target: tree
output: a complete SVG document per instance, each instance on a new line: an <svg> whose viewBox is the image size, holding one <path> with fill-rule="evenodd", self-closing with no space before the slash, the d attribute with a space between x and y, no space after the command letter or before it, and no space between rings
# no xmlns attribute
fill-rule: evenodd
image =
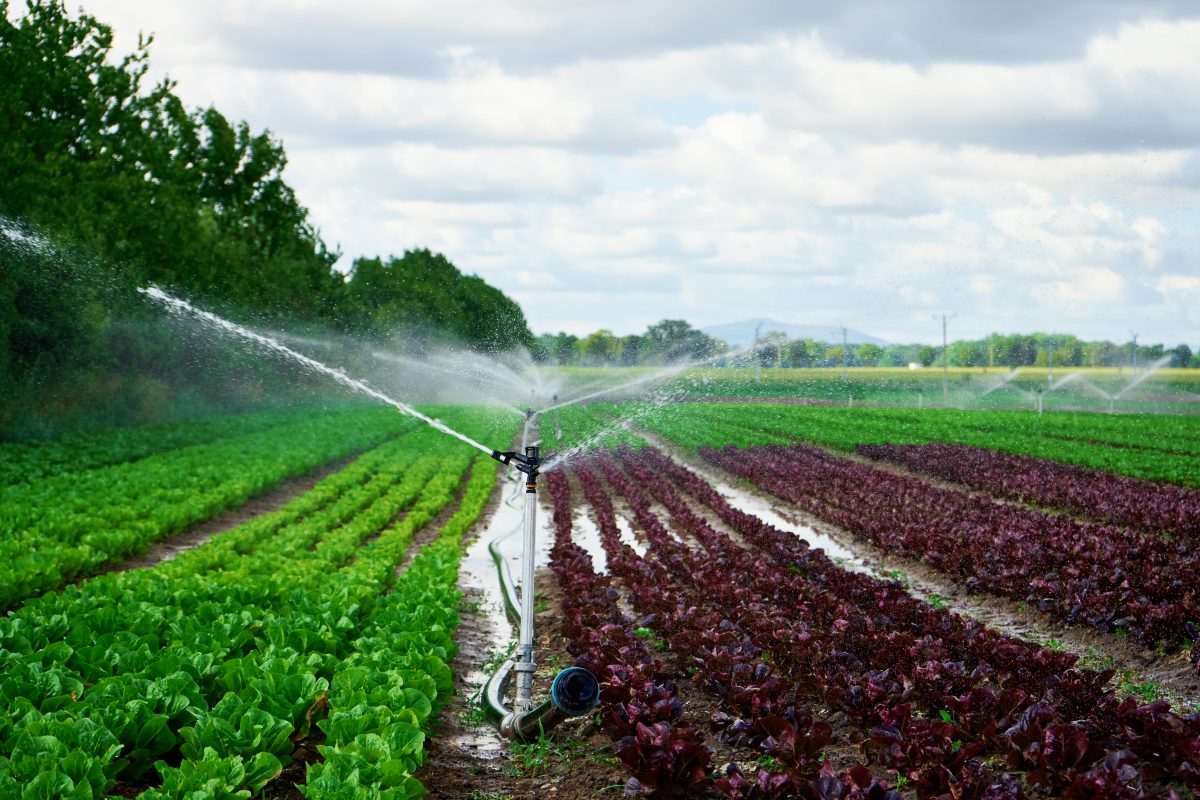
<svg viewBox="0 0 1200 800"><path fill-rule="evenodd" d="M579 344L580 353L585 363L596 365L610 365L616 362L620 356L621 340L615 336L608 329L602 329L584 338Z"/></svg>
<svg viewBox="0 0 1200 800"><path fill-rule="evenodd" d="M870 343L865 343L860 345L856 348L855 355L857 360L862 366L871 367L877 366L884 354L884 350L881 346Z"/></svg>
<svg viewBox="0 0 1200 800"><path fill-rule="evenodd" d="M1190 366L1193 359L1193 353L1190 347L1185 343L1177 346L1171 351L1172 355L1171 367L1181 368Z"/></svg>
<svg viewBox="0 0 1200 800"><path fill-rule="evenodd" d="M579 359L578 337L560 331L554 338L554 345L552 351L552 357L555 363L562 365L577 364Z"/></svg>
<svg viewBox="0 0 1200 800"><path fill-rule="evenodd" d="M689 323L683 320L663 320L649 327L644 336L643 363L671 363L676 361L705 359L724 351L724 344L691 327Z"/></svg>
<svg viewBox="0 0 1200 800"><path fill-rule="evenodd" d="M620 347L620 364L627 366L634 365L639 363L644 343L644 338L636 334L632 334L621 338Z"/></svg>
<svg viewBox="0 0 1200 800"><path fill-rule="evenodd" d="M805 340L790 340L784 346L784 360L785 366L796 368L802 368L810 366L811 359L808 346L809 343Z"/></svg>
<svg viewBox="0 0 1200 800"><path fill-rule="evenodd" d="M443 337L452 338L482 351L501 351L531 344L533 340L520 307L514 302L476 276L463 275L444 255L419 248L385 261L378 258L360 258L355 261L344 291L343 323L350 332L376 337L397 333L419 340Z"/></svg>

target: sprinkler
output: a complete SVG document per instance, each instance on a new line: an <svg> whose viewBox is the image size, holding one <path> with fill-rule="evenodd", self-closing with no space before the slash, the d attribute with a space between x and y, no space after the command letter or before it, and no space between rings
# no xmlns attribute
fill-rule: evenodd
<svg viewBox="0 0 1200 800"><path fill-rule="evenodd" d="M519 600L520 609L511 609L519 617L520 631L517 651L491 678L484 688L482 699L484 707L502 735L509 739L530 740L566 719L588 714L599 701L599 683L591 673L581 667L570 667L559 672L552 683L549 699L535 707L533 703L533 678L537 668L534 656L534 602L536 507L537 478L541 462L539 445L524 447L524 453L492 451L490 456L506 465L510 465L526 475L525 490L524 535L522 555L522 580ZM505 699L514 671L517 675L515 697L511 707Z"/></svg>

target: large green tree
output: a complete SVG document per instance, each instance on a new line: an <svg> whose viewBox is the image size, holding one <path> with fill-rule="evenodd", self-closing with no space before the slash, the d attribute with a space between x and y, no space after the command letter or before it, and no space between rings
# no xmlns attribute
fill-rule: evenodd
<svg viewBox="0 0 1200 800"><path fill-rule="evenodd" d="M419 248L389 259L371 258L357 259L345 285L341 324L353 332L374 337L398 333L422 339L447 338L484 350L500 351L533 345L523 312L515 302L476 276L464 275L443 255Z"/></svg>

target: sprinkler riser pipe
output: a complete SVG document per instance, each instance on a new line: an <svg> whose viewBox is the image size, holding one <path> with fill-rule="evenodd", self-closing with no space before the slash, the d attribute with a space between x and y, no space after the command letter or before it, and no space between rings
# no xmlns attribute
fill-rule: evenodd
<svg viewBox="0 0 1200 800"><path fill-rule="evenodd" d="M536 485L536 472L529 475L526 483L525 522L521 593L521 621L518 651L517 676L517 690L515 707L518 712L529 711L532 707L533 674L536 670L533 647L535 633L534 618L535 591L536 519L537 504Z"/></svg>

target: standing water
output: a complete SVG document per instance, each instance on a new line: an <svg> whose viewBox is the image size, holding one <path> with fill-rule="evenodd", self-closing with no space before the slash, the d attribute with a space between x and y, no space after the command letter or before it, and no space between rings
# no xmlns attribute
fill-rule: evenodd
<svg viewBox="0 0 1200 800"><path fill-rule="evenodd" d="M295 361L312 370L327 375L347 387L392 406L402 413L413 417L490 455L492 449L451 428L439 420L429 417L411 406L394 399L341 371L294 351L273 338L254 332L205 310L198 308L151 285L137 290L163 304L172 312L189 314L204 322L217 328L266 347Z"/></svg>

